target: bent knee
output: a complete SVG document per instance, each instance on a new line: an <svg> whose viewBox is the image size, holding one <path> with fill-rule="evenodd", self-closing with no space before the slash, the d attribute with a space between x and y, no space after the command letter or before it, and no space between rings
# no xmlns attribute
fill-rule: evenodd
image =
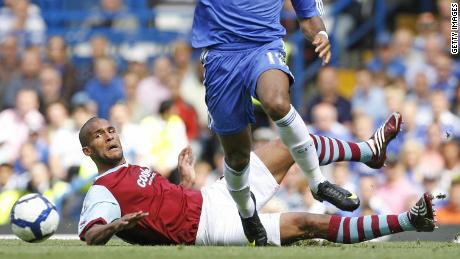
<svg viewBox="0 0 460 259"><path fill-rule="evenodd" d="M226 162L228 166L234 170L239 171L243 170L249 164L250 160L250 153L241 152L235 153L227 153L225 158L225 162Z"/></svg>
<svg viewBox="0 0 460 259"><path fill-rule="evenodd" d="M264 102L263 106L266 111L271 118L276 120L279 119L283 118L290 110L291 109L291 105L288 99L280 97L275 97L269 99Z"/></svg>

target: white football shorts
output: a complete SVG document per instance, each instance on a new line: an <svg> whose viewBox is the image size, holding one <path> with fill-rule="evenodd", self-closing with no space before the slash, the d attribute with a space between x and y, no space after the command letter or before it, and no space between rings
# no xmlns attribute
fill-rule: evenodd
<svg viewBox="0 0 460 259"><path fill-rule="evenodd" d="M236 205L227 189L224 177L209 186L202 188L203 203L195 245L224 245L228 246L247 245L248 241L245 236ZM255 153L251 153L250 162L250 173L249 177L250 189L253 193L256 199L256 206L258 211L270 200L280 187L272 175ZM266 230L269 244L280 246L280 213L270 213L268 214L259 214L260 219Z"/></svg>

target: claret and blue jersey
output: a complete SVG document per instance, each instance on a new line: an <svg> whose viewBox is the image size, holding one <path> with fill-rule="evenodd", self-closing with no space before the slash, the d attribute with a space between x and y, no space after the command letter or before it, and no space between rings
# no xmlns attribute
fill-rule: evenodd
<svg viewBox="0 0 460 259"><path fill-rule="evenodd" d="M271 42L281 38L285 35L285 29L280 23L280 14L285 0L198 0L196 6L192 32L192 47L199 48L207 47L219 44L245 42ZM308 18L321 15L323 11L322 0L292 0L293 6L299 19Z"/></svg>

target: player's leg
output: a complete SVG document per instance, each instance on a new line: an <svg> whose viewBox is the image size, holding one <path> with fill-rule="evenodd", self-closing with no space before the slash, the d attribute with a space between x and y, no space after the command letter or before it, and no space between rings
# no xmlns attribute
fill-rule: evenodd
<svg viewBox="0 0 460 259"><path fill-rule="evenodd" d="M242 224L248 239L262 245L266 243L266 233L258 217L256 209L256 201L251 196L249 181L250 169L249 165L251 145L251 140L250 131L248 125L254 122L253 109L250 97L247 91L246 83L243 76L250 60L247 53L228 51L217 51L211 50L208 52L204 52L202 58L205 68L206 103L209 111L210 119L209 123L212 130L218 134L225 153L225 158L224 175L226 179L226 186L231 196L235 202L240 213Z"/></svg>
<svg viewBox="0 0 460 259"><path fill-rule="evenodd" d="M365 163L372 168L379 168L383 166L386 156L386 147L396 136L399 132L402 119L400 113L393 113L388 118L379 128L369 140L364 142L351 142L333 138L311 134L308 135L313 139L320 165L326 165L333 162L348 161L353 161ZM276 139L257 149L255 152L275 178L278 183L280 183L291 166L295 162L286 146L282 143L280 139ZM383 135L383 138L378 137Z"/></svg>
<svg viewBox="0 0 460 259"><path fill-rule="evenodd" d="M224 175L227 183L227 187L237 206L240 213L243 217L249 217L253 215L255 207L250 197L249 182L248 178L249 176L249 166L251 141L250 130L248 127L239 133L228 135L218 135L223 148L225 157L224 164Z"/></svg>
<svg viewBox="0 0 460 259"><path fill-rule="evenodd" d="M220 135L219 138L223 147L225 156L224 167L224 176L227 184L227 188L229 192L236 204L240 215L245 235L251 243L253 242L257 245L266 245L267 241L267 235L265 230L260 221L256 208L256 201L254 195L251 193L249 181L250 167L249 163L250 159L251 141L250 128L248 127L239 133L228 135Z"/></svg>
<svg viewBox="0 0 460 259"><path fill-rule="evenodd" d="M282 142L287 146L293 158L302 170L307 176L310 187L315 198L321 201L326 200L342 210L353 211L359 206L359 200L357 196L338 186L328 182L321 172L317 155L313 140L308 134L308 130L304 122L301 117L290 103L289 90L289 79L286 73L277 69L270 69L261 73L257 82L256 93L264 108L267 113L275 122L278 128Z"/></svg>
<svg viewBox="0 0 460 259"><path fill-rule="evenodd" d="M280 221L280 237L282 245L286 245L299 240L315 238L319 238L326 239L332 242L341 243L357 243L383 236L405 231L413 231L432 232L435 227L435 220L433 214L432 201L433 197L426 192L423 196L411 210L397 215L373 215L357 217L343 217L317 214L303 213L287 213L281 214Z"/></svg>
<svg viewBox="0 0 460 259"><path fill-rule="evenodd" d="M386 157L386 147L396 136L399 133L402 122L402 116L397 112L393 112L387 119L375 132L369 140L357 143L345 141L334 138L310 134L315 144L319 160L321 165L326 165L332 162L347 161L357 161L365 163L370 167L376 169L381 168L384 164Z"/></svg>

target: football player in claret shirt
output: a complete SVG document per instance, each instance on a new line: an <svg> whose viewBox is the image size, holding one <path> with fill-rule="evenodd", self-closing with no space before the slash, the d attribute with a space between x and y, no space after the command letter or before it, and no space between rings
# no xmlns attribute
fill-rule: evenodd
<svg viewBox="0 0 460 259"><path fill-rule="evenodd" d="M226 188L226 179L222 178L213 184L198 191L188 188L192 185L194 172L191 148L185 148L178 157L178 166L182 179L180 186L173 184L159 174L145 167L127 164L124 158L121 143L115 128L104 119L92 118L85 123L81 129L79 136L84 154L91 157L98 169L99 174L86 195L81 213L78 231L80 239L91 245L102 245L107 243L113 235L133 244L150 245L180 244L195 245L243 245L248 244L235 203ZM302 212L260 214L260 219L267 232L268 243L274 245L286 245L298 240L310 238L322 238L333 242L348 243L360 242L382 236L404 231L433 231L435 227L432 204L433 197L426 192L411 210L397 215L374 215L358 217L343 217ZM294 162L288 150L279 140L274 140L251 153L251 173L249 180L254 198L258 201L257 210L261 209L273 196L279 188L280 183ZM396 135L395 118L393 114L382 127ZM359 154L341 155L340 160L368 161L370 158L359 158ZM359 145L354 143L331 139L344 145ZM311 135L319 143L324 142L323 137ZM331 149L332 145L324 145L324 149ZM326 159L325 165L333 159Z"/></svg>

